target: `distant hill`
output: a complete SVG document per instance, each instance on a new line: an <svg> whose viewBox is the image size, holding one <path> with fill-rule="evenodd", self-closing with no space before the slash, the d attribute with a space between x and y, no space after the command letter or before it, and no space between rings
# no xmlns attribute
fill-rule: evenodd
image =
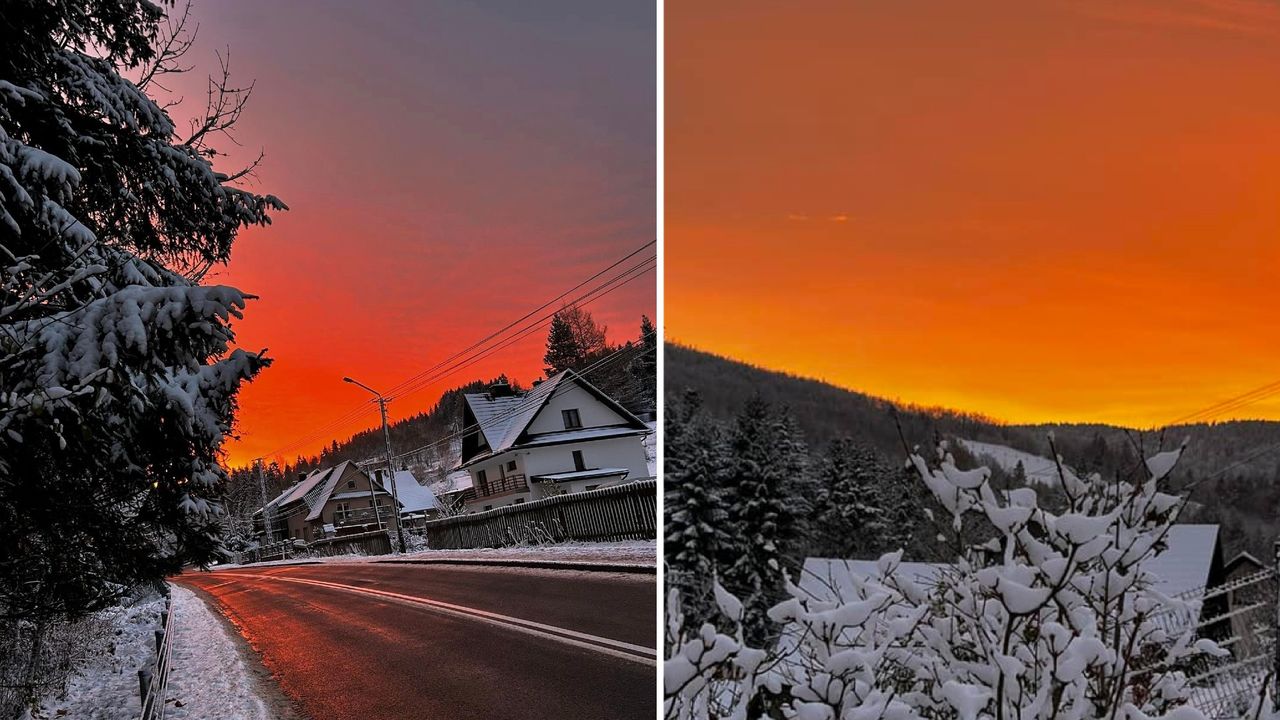
<svg viewBox="0 0 1280 720"><path fill-rule="evenodd" d="M812 452L820 452L832 440L846 435L862 441L893 460L903 459L904 452L895 421L896 413L909 444L929 447L937 436L1005 446L1031 455L1051 457L1047 436L1052 430L1060 453L1074 468L1111 475L1119 468L1132 468L1139 455L1134 444L1140 444L1143 456L1153 454L1160 441L1160 434L1103 424L1058 424L1026 425L1006 424L980 415L945 409L905 405L815 380L756 367L738 361L669 343L665 349L665 391L669 403L688 389L697 389L711 417L730 423L746 399L757 393L770 403L788 407L803 430ZM1174 477L1182 484L1200 481L1193 498L1205 506L1193 520L1222 523L1228 550L1248 549L1261 557L1271 557L1270 543L1280 516L1280 421L1243 420L1178 426L1164 429L1165 448L1189 437L1190 445Z"/></svg>

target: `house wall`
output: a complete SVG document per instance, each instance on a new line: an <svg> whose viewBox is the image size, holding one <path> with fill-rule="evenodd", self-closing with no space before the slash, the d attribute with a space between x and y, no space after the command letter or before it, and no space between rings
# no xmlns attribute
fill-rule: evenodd
<svg viewBox="0 0 1280 720"><path fill-rule="evenodd" d="M650 479L641 435L627 437L603 439L532 448L505 453L491 460L469 468L478 489L478 470L486 470L490 479L498 477L497 466L514 459L517 463L517 472L525 474L530 486L529 492L491 497L479 496L467 506L468 511L476 512L544 498L550 494L584 491L589 486L611 481L608 477L557 484L553 489L531 481L532 476L576 470L572 452L580 449L587 468L624 468L628 470L627 481Z"/></svg>
<svg viewBox="0 0 1280 720"><path fill-rule="evenodd" d="M629 469L627 480L640 480L650 478L641 435L630 436L602 439L532 448L520 452L528 454L522 459L530 477L534 476L575 470L572 452L578 450L582 452L585 465L588 469L617 467Z"/></svg>
<svg viewBox="0 0 1280 720"><path fill-rule="evenodd" d="M532 435L565 430L562 414L562 410L577 408L583 427L599 427L625 424L625 420L614 411L591 394L575 384L562 392L556 392L527 428L528 434Z"/></svg>
<svg viewBox="0 0 1280 720"><path fill-rule="evenodd" d="M508 476L516 474L525 474L525 482L529 485L522 452L506 453L468 468L474 487L478 493L482 486L478 476L481 470L485 471L490 484L498 482L504 473ZM477 512L513 504L518 501L528 502L541 496L531 486L529 491L501 495L492 497L480 496L466 506L469 512ZM517 464L514 471L506 470L507 463L513 461Z"/></svg>

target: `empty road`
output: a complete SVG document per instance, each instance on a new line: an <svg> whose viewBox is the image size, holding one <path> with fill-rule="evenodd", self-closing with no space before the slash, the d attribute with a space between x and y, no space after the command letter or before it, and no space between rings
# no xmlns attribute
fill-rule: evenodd
<svg viewBox="0 0 1280 720"><path fill-rule="evenodd" d="M652 718L656 715L655 576L592 572L436 565L338 563L183 573L173 581L204 592L235 625L310 720L398 720L424 718L601 719Z"/></svg>

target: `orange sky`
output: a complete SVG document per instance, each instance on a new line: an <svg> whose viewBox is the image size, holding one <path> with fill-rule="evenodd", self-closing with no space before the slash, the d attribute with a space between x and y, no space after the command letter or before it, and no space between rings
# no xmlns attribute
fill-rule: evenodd
<svg viewBox="0 0 1280 720"><path fill-rule="evenodd" d="M1009 421L1101 421L1156 426L1280 377L1280 4L1259 0L883 2L804 1L710 0L666 8L666 333L670 340L884 396L980 412ZM1236 414L1280 419L1280 398Z"/></svg>
<svg viewBox="0 0 1280 720"><path fill-rule="evenodd" d="M520 0L497 0L480 7L461 1L380 0L376 12L344 0L222 0L193 6L200 27L192 74L166 80L186 102L172 113L181 127L204 96L204 76L215 64L214 50L230 45L232 71L240 81L257 80L256 90L241 123L224 169L264 148L267 154L255 189L276 194L291 206L271 227L243 232L230 267L208 278L258 295L236 327L241 346L267 350L276 363L242 391L238 441L228 444L229 463L240 466L263 454L288 460L377 423L377 409L324 437L275 455L276 450L367 401L364 392L340 381L345 374L384 390L523 315L655 237L655 30L652 7L593 0L550 0L533 9ZM448 387L504 373L526 384L541 375L545 333L540 333L390 407L393 420L428 409ZM588 306L616 342L638 337L641 313L654 315L656 281L653 272Z"/></svg>

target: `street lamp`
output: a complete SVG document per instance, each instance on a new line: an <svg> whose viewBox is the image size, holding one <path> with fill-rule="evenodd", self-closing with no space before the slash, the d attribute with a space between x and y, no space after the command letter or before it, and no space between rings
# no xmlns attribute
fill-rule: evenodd
<svg viewBox="0 0 1280 720"><path fill-rule="evenodd" d="M388 401L377 391L349 377L343 377L344 382L356 385L373 394L380 408L386 453L388 480L390 485L395 523L399 542L399 552L406 553L406 545L400 520L397 486L394 477L393 460L389 435L386 405ZM378 511L376 497L371 482L371 500L374 509L376 522L381 525L380 515Z"/></svg>

